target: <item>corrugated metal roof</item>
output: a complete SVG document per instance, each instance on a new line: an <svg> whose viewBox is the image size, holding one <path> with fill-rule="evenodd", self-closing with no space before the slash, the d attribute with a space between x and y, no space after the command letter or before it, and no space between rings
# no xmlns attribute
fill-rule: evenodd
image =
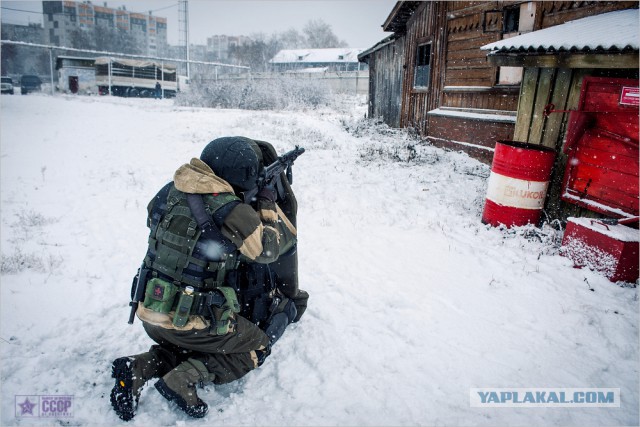
<svg viewBox="0 0 640 427"><path fill-rule="evenodd" d="M536 31L502 40L482 46L481 50L502 51L577 51L608 50L639 49L640 32L639 27L639 9L627 9L584 18Z"/></svg>

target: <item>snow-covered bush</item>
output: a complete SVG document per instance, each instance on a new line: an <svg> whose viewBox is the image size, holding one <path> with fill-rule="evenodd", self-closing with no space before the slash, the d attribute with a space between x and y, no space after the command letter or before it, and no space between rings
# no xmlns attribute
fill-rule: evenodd
<svg viewBox="0 0 640 427"><path fill-rule="evenodd" d="M364 160L374 160L378 159L402 162L433 163L439 161L439 151L431 149L430 144L409 130L392 128L378 119L368 119L364 118L353 121L342 120L342 126L346 131L356 137L369 139L372 141L364 145L359 150L360 158Z"/></svg>
<svg viewBox="0 0 640 427"><path fill-rule="evenodd" d="M30 253L24 253L19 249L15 249L13 253L8 255L2 254L0 256L0 273L5 274L14 274L26 270L32 270L38 272L44 272L45 270L44 263L40 257Z"/></svg>
<svg viewBox="0 0 640 427"><path fill-rule="evenodd" d="M257 79L241 79L193 82L189 91L178 94L176 101L176 105L215 108L257 110L281 110L286 109L297 110L329 105L331 98L329 88L319 80L303 79L274 75L274 77Z"/></svg>

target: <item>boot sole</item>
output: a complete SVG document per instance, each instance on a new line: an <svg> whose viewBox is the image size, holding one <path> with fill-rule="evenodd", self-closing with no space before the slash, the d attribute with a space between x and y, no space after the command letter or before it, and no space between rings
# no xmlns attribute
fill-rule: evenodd
<svg viewBox="0 0 640 427"><path fill-rule="evenodd" d="M110 399L112 406L117 414L122 420L127 421L131 420L134 416L137 402L133 396L133 372L131 366L131 360L127 357L115 359L112 365L112 376L115 380L115 384L110 395Z"/></svg>
<svg viewBox="0 0 640 427"><path fill-rule="evenodd" d="M167 400L174 403L188 415L194 418L203 418L208 412L208 405L198 398L201 407L187 405L186 401L181 396L166 385L165 381L161 377L154 385L160 394Z"/></svg>

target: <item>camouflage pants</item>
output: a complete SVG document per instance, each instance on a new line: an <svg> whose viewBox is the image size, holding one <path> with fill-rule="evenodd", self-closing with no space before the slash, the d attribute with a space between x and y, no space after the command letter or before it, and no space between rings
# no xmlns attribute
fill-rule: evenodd
<svg viewBox="0 0 640 427"><path fill-rule="evenodd" d="M179 355L178 360L185 360L190 357L201 361L207 367L212 381L216 384L224 384L238 379L257 367L258 358L255 351L264 349L269 343L267 335L255 325L243 317L238 316L235 330L225 335L210 334L207 329L199 330L182 331L167 329L144 322L143 326L149 337L166 350Z"/></svg>

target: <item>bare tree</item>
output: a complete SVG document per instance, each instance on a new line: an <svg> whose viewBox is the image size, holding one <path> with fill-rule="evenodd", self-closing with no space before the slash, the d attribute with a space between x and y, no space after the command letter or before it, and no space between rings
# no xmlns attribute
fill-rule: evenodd
<svg viewBox="0 0 640 427"><path fill-rule="evenodd" d="M80 49L95 49L96 46L95 35L93 32L86 29L74 29L71 33L71 44L73 48Z"/></svg>
<svg viewBox="0 0 640 427"><path fill-rule="evenodd" d="M339 40L337 36L333 33L331 26L320 19L316 20L312 20L308 21L303 30L304 35L305 33L308 48L327 48L346 47L347 43L343 40Z"/></svg>
<svg viewBox="0 0 640 427"><path fill-rule="evenodd" d="M298 49L305 48L307 43L304 35L294 28L291 28L283 33L279 33L277 37L283 49Z"/></svg>
<svg viewBox="0 0 640 427"><path fill-rule="evenodd" d="M305 26L302 33L293 28L280 33L274 33L268 36L263 33L257 33L250 36L252 42L246 45L234 47L230 49L230 53L236 62L241 65L249 66L255 71L260 71L267 70L269 60L275 56L280 50L285 49L325 48L346 47L347 43L339 39L333 32L330 25L321 20L311 20Z"/></svg>

